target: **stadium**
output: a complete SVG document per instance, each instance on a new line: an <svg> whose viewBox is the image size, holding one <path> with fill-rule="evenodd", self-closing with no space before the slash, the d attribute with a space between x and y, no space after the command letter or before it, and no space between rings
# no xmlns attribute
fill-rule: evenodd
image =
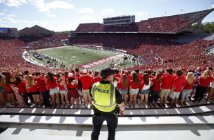
<svg viewBox="0 0 214 140"><path fill-rule="evenodd" d="M83 91L86 80L80 77L88 76L91 77L90 86L101 79L95 73L106 67L111 67L116 71L115 76L115 84L120 87L118 83L121 83L122 75L126 75L130 81L133 81L133 73L137 74L140 81L144 81L147 74L154 85L150 87L150 93L144 99L141 105L141 96L138 96L132 100L131 90L127 91L124 100L126 104L126 109L124 115L119 116L119 122L118 135L124 139L131 139L135 134L137 139L143 139L142 131L151 132L149 135L144 133L147 139L156 131L153 139L158 139L165 136L159 131L169 131L171 137L179 131L180 137L174 139L183 139L187 136L191 139L213 139L213 134L214 92L213 88L214 46L214 38L212 34L203 32L201 29L203 19L208 15L213 12L214 8L211 9L175 15L151 18L137 22L134 15L126 16L109 17L103 19L103 23L80 23L76 30L64 33L55 33L37 25L30 28L25 28L19 31L15 28L0 28L0 66L1 80L0 87L2 88L0 96L0 138L17 139L12 135L7 137L6 133L14 133L19 134L19 139L24 138L24 132L33 133L28 131L34 131L43 137L43 133L42 129L48 130L55 135L62 135L59 131L63 131L64 138L81 139L89 139L90 135L93 110L87 106L86 101L79 92ZM43 85L41 83L36 86L36 91L31 86L29 89L26 83L30 82L30 77L37 83L42 82L37 79L38 73L45 79L45 86L49 87L48 81L52 75L58 80L56 85L60 88L70 88L66 80L72 78L78 81L74 89L79 97L60 94L56 96L50 95L46 101L44 96L38 87ZM188 73L194 73L194 79L191 85L186 86L187 82L183 83L183 87L178 91L180 96L174 99L170 95L162 99L160 91L163 84L164 79L169 72L173 79L168 88L176 86L177 77L181 77L186 80ZM107 137L106 123L104 128L101 132L101 138L104 139ZM158 97L153 96L152 91L159 87L158 93ZM20 83L25 83L27 88L25 94ZM161 83L156 76L159 71L162 75ZM187 90L192 90L188 95L182 91ZM72 136L68 136L69 134L68 130L72 130ZM55 138L52 136L47 139L57 139L61 136ZM45 90L49 93L51 86ZM182 71L182 76L179 75L178 71ZM130 83L129 89L133 88ZM31 95L25 95L29 93L34 93ZM178 84L184 81L177 81Z"/></svg>

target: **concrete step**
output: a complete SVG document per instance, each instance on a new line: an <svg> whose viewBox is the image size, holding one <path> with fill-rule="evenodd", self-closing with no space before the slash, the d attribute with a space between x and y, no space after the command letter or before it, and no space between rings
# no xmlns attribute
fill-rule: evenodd
<svg viewBox="0 0 214 140"><path fill-rule="evenodd" d="M137 117L146 116L187 116L200 115L214 113L214 105L203 105L199 106L196 106L184 108L150 108L146 109L144 108L126 109L123 117L130 117L139 116ZM50 116L74 116L89 117L93 116L93 110L91 109L72 109L58 108L54 109L46 108L1 108L0 111L0 115L21 115Z"/></svg>
<svg viewBox="0 0 214 140"><path fill-rule="evenodd" d="M177 125L186 124L190 125L203 124L214 124L214 118L213 114L208 116L173 116L153 117L120 117L118 121L119 126L120 125L172 125L176 124ZM0 123L9 124L44 124L73 125L92 125L92 117L78 117L70 116L66 117L62 116L63 117L57 116L47 116L19 115L0 115ZM103 125L106 125L105 121Z"/></svg>

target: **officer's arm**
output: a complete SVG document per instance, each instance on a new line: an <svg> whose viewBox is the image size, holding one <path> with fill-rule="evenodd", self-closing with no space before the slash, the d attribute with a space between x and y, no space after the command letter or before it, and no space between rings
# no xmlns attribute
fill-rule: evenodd
<svg viewBox="0 0 214 140"><path fill-rule="evenodd" d="M91 92L92 90L93 85L92 85L89 90L89 93L91 97L93 97Z"/></svg>
<svg viewBox="0 0 214 140"><path fill-rule="evenodd" d="M123 101L120 105L119 103L118 105L120 109L120 115L123 115L125 110L125 105Z"/></svg>

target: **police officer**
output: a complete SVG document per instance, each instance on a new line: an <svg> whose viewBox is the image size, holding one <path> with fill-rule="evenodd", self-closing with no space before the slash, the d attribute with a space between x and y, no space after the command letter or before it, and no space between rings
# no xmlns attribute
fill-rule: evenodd
<svg viewBox="0 0 214 140"><path fill-rule="evenodd" d="M90 89L90 95L92 96L93 100L93 104L94 116L92 122L93 120L93 131L91 135L91 139L94 140L98 140L100 132L102 125L105 120L107 121L108 133L108 140L114 140L115 138L115 131L117 127L118 123L117 113L118 111L121 115L124 113L125 105L124 105L122 97L119 91L112 83L112 82L114 78L114 72L111 68L108 68L101 70L101 74L102 79L101 81L94 84L92 86Z"/></svg>

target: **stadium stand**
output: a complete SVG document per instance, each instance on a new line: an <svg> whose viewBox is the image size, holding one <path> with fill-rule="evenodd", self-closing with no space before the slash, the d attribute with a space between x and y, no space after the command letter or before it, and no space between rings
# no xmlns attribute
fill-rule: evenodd
<svg viewBox="0 0 214 140"><path fill-rule="evenodd" d="M122 26L116 26L110 25L112 26L106 25L104 25L100 23L90 23L80 24L75 31L77 33L82 33L105 32L130 32L149 33L169 33L173 34L178 33L184 31L185 28L189 26L193 23L197 22L201 20L207 15L213 11L214 9L208 9L210 10L205 10L191 13L176 15L172 16L168 16L162 17L152 18L138 22L132 24L127 26L128 25Z"/></svg>

